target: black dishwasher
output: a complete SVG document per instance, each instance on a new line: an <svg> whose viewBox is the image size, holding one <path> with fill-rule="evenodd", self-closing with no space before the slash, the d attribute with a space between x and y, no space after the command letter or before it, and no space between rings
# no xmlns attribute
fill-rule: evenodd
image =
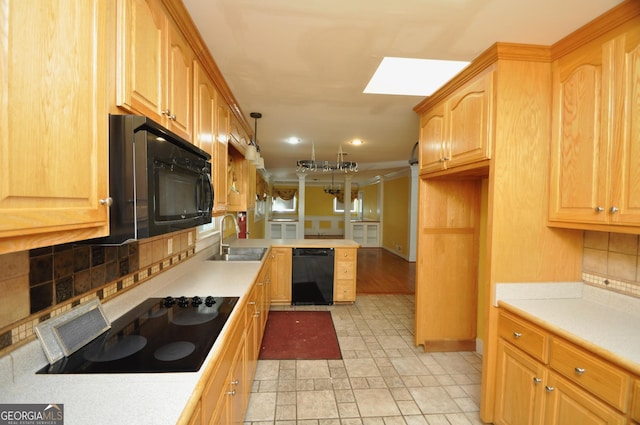
<svg viewBox="0 0 640 425"><path fill-rule="evenodd" d="M292 258L292 305L329 305L333 304L334 249L332 248L294 248Z"/></svg>

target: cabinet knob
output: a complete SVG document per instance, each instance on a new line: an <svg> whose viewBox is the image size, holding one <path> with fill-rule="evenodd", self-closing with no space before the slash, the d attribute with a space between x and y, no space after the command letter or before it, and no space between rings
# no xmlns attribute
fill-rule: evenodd
<svg viewBox="0 0 640 425"><path fill-rule="evenodd" d="M226 395L234 396L236 395L236 391L235 390L231 390L233 391L226 392Z"/></svg>
<svg viewBox="0 0 640 425"><path fill-rule="evenodd" d="M574 370L577 375L581 375L585 373L585 369L584 368L576 367Z"/></svg>
<svg viewBox="0 0 640 425"><path fill-rule="evenodd" d="M546 391L549 392L549 393L554 391L555 389L555 387L550 386L546 385L545 388Z"/></svg>
<svg viewBox="0 0 640 425"><path fill-rule="evenodd" d="M256 302L254 301L249 301L248 304L251 305L256 305Z"/></svg>
<svg viewBox="0 0 640 425"><path fill-rule="evenodd" d="M102 205L104 205L108 207L112 206L113 202L113 199L110 197L105 198L107 199L100 199L99 202Z"/></svg>
<svg viewBox="0 0 640 425"><path fill-rule="evenodd" d="M610 213L614 214L618 212L619 210L620 209L614 206L613 205L610 209Z"/></svg>
<svg viewBox="0 0 640 425"><path fill-rule="evenodd" d="M239 381L240 380L236 379L230 383L233 385L234 385L234 386L239 384Z"/></svg>
<svg viewBox="0 0 640 425"><path fill-rule="evenodd" d="M597 213L605 211L604 210L604 208L600 206L596 206L595 208L595 212Z"/></svg>
<svg viewBox="0 0 640 425"><path fill-rule="evenodd" d="M522 337L522 333L518 332L514 332L513 335L515 339L518 339Z"/></svg>
<svg viewBox="0 0 640 425"><path fill-rule="evenodd" d="M176 116L170 113L172 112L168 109L164 109L166 110L162 110L161 113L166 116L167 116L168 119L176 121Z"/></svg>
<svg viewBox="0 0 640 425"><path fill-rule="evenodd" d="M534 377L533 380L534 384L536 384L536 385L542 382L542 379L537 377Z"/></svg>

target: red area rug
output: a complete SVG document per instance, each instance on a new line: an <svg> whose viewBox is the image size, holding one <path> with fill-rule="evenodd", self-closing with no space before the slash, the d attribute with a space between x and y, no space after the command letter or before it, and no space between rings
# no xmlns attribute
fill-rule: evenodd
<svg viewBox="0 0 640 425"><path fill-rule="evenodd" d="M279 360L328 360L341 359L341 355L338 342L330 312L320 311L270 311L260 352L260 359Z"/></svg>

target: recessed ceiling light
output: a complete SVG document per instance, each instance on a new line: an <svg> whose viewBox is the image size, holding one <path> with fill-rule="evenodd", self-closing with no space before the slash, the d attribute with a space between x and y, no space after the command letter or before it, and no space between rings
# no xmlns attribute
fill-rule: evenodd
<svg viewBox="0 0 640 425"><path fill-rule="evenodd" d="M351 140L349 143L355 146L358 146L364 144L364 142L360 139L356 139L358 138Z"/></svg>
<svg viewBox="0 0 640 425"><path fill-rule="evenodd" d="M297 144L301 143L301 140L299 138L295 137L292 136L287 139L287 142L290 144Z"/></svg>
<svg viewBox="0 0 640 425"><path fill-rule="evenodd" d="M364 93L377 94L428 96L432 94L470 63L469 62L389 57L384 57L375 73L364 90Z"/></svg>

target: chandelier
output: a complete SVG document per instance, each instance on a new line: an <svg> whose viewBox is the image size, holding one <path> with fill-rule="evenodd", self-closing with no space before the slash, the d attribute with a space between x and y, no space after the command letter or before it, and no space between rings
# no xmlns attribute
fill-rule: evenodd
<svg viewBox="0 0 640 425"><path fill-rule="evenodd" d="M334 179L333 170L331 173L331 184L329 185L325 185L324 188L324 192L331 195L335 196L339 195L342 191L341 185L340 184L334 185Z"/></svg>
<svg viewBox="0 0 640 425"><path fill-rule="evenodd" d="M347 161L344 160L344 155L341 145L339 145L339 149L337 154L337 158L335 162L324 160L326 161L316 161L315 156L315 148L312 142L312 152L310 160L298 160L296 163L296 172L315 172L319 170L326 172L341 171L345 173L352 172L358 172L358 166L357 162Z"/></svg>

